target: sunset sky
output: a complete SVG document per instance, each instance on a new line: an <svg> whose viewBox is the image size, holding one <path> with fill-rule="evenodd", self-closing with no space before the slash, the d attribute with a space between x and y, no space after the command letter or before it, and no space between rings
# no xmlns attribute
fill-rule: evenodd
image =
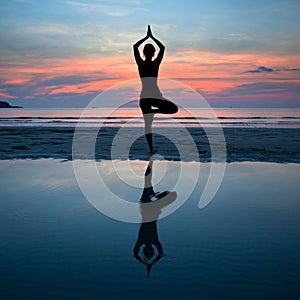
<svg viewBox="0 0 300 300"><path fill-rule="evenodd" d="M300 107L300 1L236 0L188 0L184 1L158 0L134 0L130 1L114 0L107 1L59 0L42 1L38 0L8 0L0 2L0 100L5 100L12 104L27 107L84 107L100 92L125 80L137 78L138 75L132 52L132 46L137 40L145 35L148 23L152 26L154 35L162 41L166 47L166 53L160 69L160 76L180 81L201 93L213 107Z"/></svg>

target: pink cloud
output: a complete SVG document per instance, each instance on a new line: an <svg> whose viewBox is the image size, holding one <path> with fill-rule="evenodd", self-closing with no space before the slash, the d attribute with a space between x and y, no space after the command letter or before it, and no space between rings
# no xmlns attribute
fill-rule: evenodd
<svg viewBox="0 0 300 300"><path fill-rule="evenodd" d="M186 50L177 55L166 55L160 69L160 76L166 78L173 78L186 84L196 90L200 90L207 98L225 98L238 99L236 94L240 86L252 85L255 90L255 83L262 82L272 84L274 88L272 95L277 97L294 99L298 98L297 92L286 89L275 94L276 86L283 83L287 86L291 84L300 85L299 72L276 72L251 74L244 71L252 70L260 66L277 69L292 69L300 66L300 55L279 56L271 53L265 54L242 53L238 54L223 54L204 51ZM5 88L0 97L6 98L19 98L12 93L16 86L20 89L20 93L24 90L23 98L38 97L45 95L58 95L67 93L80 94L88 94L99 92L123 81L139 77L133 57L124 55L114 56L86 55L82 56L56 59L36 59L32 58L25 63L19 63L7 64L1 68L1 74L0 78ZM251 98L270 100L264 94L271 94L270 90L259 89L256 94L252 93ZM62 83L58 82L60 78Z"/></svg>

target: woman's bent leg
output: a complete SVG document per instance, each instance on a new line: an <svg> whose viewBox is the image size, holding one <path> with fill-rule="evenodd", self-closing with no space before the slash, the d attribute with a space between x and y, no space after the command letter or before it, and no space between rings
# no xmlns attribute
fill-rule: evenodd
<svg viewBox="0 0 300 300"><path fill-rule="evenodd" d="M151 110L155 113L169 114L173 114L178 112L178 108L177 105L170 101L166 99L151 99L151 106L156 108Z"/></svg>

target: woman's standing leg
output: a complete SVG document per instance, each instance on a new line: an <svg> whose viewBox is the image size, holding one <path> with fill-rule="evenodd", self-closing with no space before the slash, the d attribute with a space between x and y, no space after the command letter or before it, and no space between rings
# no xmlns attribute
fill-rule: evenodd
<svg viewBox="0 0 300 300"><path fill-rule="evenodd" d="M154 114L151 109L151 99L143 99L143 97L140 101L140 107L142 111L145 125L145 135L151 154L155 153L155 150L153 146L152 131L152 126L154 115Z"/></svg>
<svg viewBox="0 0 300 300"><path fill-rule="evenodd" d="M145 126L145 136L150 150L151 154L154 154L155 153L155 149L153 146L152 130L152 126L154 115L153 113L145 113L147 114L143 114Z"/></svg>

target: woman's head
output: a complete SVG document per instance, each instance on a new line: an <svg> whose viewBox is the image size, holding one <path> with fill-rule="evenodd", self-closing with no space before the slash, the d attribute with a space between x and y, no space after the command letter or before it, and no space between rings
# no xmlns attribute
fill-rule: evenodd
<svg viewBox="0 0 300 300"><path fill-rule="evenodd" d="M155 51L156 51L154 46L153 45L148 43L148 44L145 45L143 51L145 57L148 58L152 58L154 55Z"/></svg>

